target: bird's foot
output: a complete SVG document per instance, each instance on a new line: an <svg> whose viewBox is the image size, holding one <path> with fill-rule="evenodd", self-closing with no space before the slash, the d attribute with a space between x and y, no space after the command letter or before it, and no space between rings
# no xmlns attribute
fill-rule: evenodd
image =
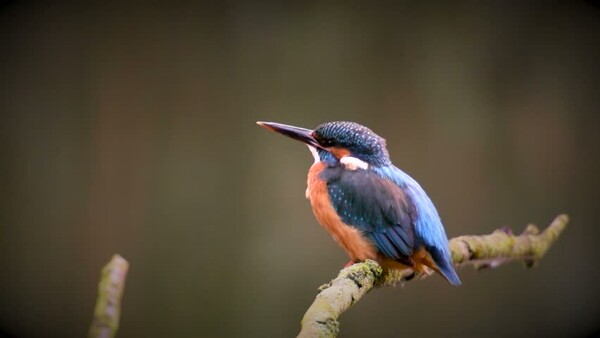
<svg viewBox="0 0 600 338"><path fill-rule="evenodd" d="M344 268L350 267L352 265L356 263L356 261L354 260L350 260L349 262L344 265Z"/></svg>

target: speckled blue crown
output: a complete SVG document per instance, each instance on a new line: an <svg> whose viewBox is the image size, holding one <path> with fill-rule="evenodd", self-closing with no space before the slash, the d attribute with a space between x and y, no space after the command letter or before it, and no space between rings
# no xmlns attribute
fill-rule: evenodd
<svg viewBox="0 0 600 338"><path fill-rule="evenodd" d="M315 138L323 145L327 147L336 147L348 149L355 157L372 164L381 165L389 163L389 156L386 147L386 140L368 128L355 122L338 121L324 123L320 125L315 129L314 134Z"/></svg>

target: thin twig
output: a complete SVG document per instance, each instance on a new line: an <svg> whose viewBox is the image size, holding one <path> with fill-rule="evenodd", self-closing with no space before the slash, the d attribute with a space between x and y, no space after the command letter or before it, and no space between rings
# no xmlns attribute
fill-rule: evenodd
<svg viewBox="0 0 600 338"><path fill-rule="evenodd" d="M121 299L123 294L127 272L129 267L129 263L124 258L117 254L115 254L107 265L103 268L100 282L98 286L98 296L94 313L94 317L90 328L89 335L90 338L110 338L114 337L118 329L121 309Z"/></svg>

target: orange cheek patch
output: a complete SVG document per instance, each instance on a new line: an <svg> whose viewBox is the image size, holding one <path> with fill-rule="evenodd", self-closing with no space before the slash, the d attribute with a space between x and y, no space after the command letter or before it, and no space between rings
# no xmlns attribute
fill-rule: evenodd
<svg viewBox="0 0 600 338"><path fill-rule="evenodd" d="M350 155L350 151L344 148L327 148L327 152L328 151L335 156L338 160L346 156L348 156Z"/></svg>

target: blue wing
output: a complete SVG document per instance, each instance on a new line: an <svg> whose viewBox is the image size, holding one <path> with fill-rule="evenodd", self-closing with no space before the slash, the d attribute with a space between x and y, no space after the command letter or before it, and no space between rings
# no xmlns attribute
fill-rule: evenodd
<svg viewBox="0 0 600 338"><path fill-rule="evenodd" d="M454 285L460 285L460 280L453 267L446 234L440 218L435 207L429 197L417 182L407 174L393 165L378 167L374 168L374 172L382 178L390 180L402 189L409 198L416 205L414 214L417 216L414 218L415 240L417 246L423 245L430 254L443 276Z"/></svg>
<svg viewBox="0 0 600 338"><path fill-rule="evenodd" d="M400 262L410 262L409 258L413 252L415 245L414 225L415 209L410 199L397 184L369 170L363 170L347 171L340 167L333 167L325 170L321 175L328 185L328 192L334 208L341 218L343 222L358 229L375 244L379 251L387 257Z"/></svg>

